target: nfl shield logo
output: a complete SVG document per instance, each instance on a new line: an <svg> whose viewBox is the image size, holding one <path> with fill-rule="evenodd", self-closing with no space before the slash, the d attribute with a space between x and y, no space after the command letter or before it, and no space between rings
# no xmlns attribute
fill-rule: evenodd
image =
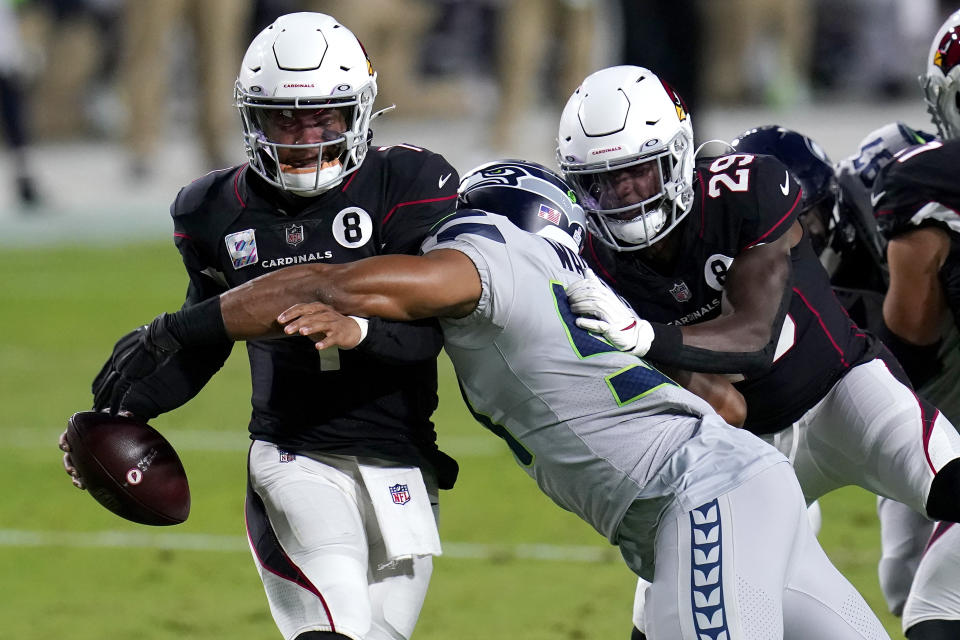
<svg viewBox="0 0 960 640"><path fill-rule="evenodd" d="M285 228L286 238L286 242L291 246L295 247L304 241L304 229L302 225L292 225Z"/></svg>
<svg viewBox="0 0 960 640"><path fill-rule="evenodd" d="M685 282L682 281L675 284L669 291L676 301L681 302L685 302L691 299L691 293Z"/></svg>
<svg viewBox="0 0 960 640"><path fill-rule="evenodd" d="M287 463L292 462L296 460L296 455L290 452L283 450L278 449L279 459L279 463Z"/></svg>
<svg viewBox="0 0 960 640"><path fill-rule="evenodd" d="M395 484L397 485L390 486L389 489L393 502L400 505L405 504L410 501L410 494L408 490L408 485L402 484Z"/></svg>

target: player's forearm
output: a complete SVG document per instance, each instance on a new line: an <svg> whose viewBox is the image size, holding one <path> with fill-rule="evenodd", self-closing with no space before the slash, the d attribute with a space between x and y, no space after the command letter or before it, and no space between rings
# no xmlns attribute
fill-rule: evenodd
<svg viewBox="0 0 960 640"><path fill-rule="evenodd" d="M339 266L336 274L317 283L314 299L326 303L345 314L399 321L409 321L435 317L463 317L474 309L480 297L481 283L476 268L470 258L457 250L436 250L423 256L395 255L378 256Z"/></svg>
<svg viewBox="0 0 960 640"><path fill-rule="evenodd" d="M739 373L749 375L762 373L771 366L792 292L785 284L790 269L784 265L785 273L773 273L768 283L770 294L764 299L777 301L776 307L760 299L739 301L739 307L711 321L683 327L653 323L654 339L646 357L680 368L707 373Z"/></svg>
<svg viewBox="0 0 960 640"><path fill-rule="evenodd" d="M698 373L674 368L657 363L653 363L660 370L680 385L709 403L713 408L727 423L741 428L745 420L747 411L745 399L726 377L716 374Z"/></svg>
<svg viewBox="0 0 960 640"><path fill-rule="evenodd" d="M442 315L450 309L457 309L449 300L459 301L464 295L450 293L460 289L447 281L448 274L454 279L453 268L445 270L432 261L413 256L392 255L373 257L347 264L319 264L292 266L257 278L224 293L218 298L219 304L207 303L200 309L184 309L172 315L176 325L182 329L177 336L183 346L209 343L211 330L196 332L194 326L215 326L220 323L222 334L232 340L243 340L284 335L276 319L282 312L298 303L319 301L330 305L342 314L405 321ZM479 280L468 258L462 257L459 271L464 272L466 262L468 275L477 281L474 287L467 287L466 299L473 300L479 297Z"/></svg>
<svg viewBox="0 0 960 640"><path fill-rule="evenodd" d="M317 264L290 267L264 275L223 293L220 297L220 309L227 334L234 340L243 340L284 335L276 319L280 313L297 303L316 301L318 285L328 278L332 265Z"/></svg>

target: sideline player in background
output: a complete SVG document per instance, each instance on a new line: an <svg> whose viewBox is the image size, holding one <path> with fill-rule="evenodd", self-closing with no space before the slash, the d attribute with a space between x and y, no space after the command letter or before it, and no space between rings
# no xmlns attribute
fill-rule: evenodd
<svg viewBox="0 0 960 640"><path fill-rule="evenodd" d="M253 391L246 519L251 547L276 624L286 640L410 638L418 617L432 572L432 555L440 554L437 489L453 487L457 463L438 450L431 415L437 405L436 358L443 344L436 322L401 323L334 315L339 347L318 354L307 337L248 342ZM254 38L243 59L235 92L249 163L208 174L181 190L173 205L174 235L190 280L184 310L218 304L219 294L261 276L299 263L345 263L381 253L416 253L428 230L454 209L458 174L441 156L409 144L369 148L377 85L373 68L356 36L330 16L313 12L284 15ZM123 336L94 382L95 408L150 418L180 406L193 397L224 362L233 344L223 336L173 354L150 326Z"/></svg>
<svg viewBox="0 0 960 640"><path fill-rule="evenodd" d="M20 203L26 207L36 206L40 200L30 158L29 147L30 141L26 90L23 76L27 65L16 12L11 2L0 2L0 126L10 148L16 190Z"/></svg>
<svg viewBox="0 0 960 640"><path fill-rule="evenodd" d="M220 305L203 305L160 316L151 323L152 333L173 349L208 341L216 332L201 329L210 326L237 339L276 334L282 322L286 333L312 336L321 350L338 344L331 303L342 313L407 320L439 316L447 350L460 379L466 401L477 420L507 442L519 464L557 504L577 514L618 546L629 568L653 581L648 625L653 639L810 637L844 639L888 637L862 598L829 562L809 528L801 492L785 458L771 446L724 423L709 405L636 357L615 348L577 326L564 289L581 281L587 267L579 255L585 233L583 211L572 199L568 184L541 166L518 160L481 166L466 177L461 187L462 209L439 225L423 245L424 256L380 256L352 263L302 265L264 275L220 296ZM295 300L321 300L286 309Z"/></svg>
<svg viewBox="0 0 960 640"><path fill-rule="evenodd" d="M899 366L882 345L851 322L832 294L829 281L797 219L804 197L783 165L771 157L733 153L695 165L690 120L681 100L648 69L616 66L589 76L567 104L559 128L559 161L584 203L592 231L584 257L637 310L637 323L624 322L619 303L598 281L569 294L576 312L597 317L579 321L626 350L683 369L731 374L748 405L744 428L772 442L792 459L808 503L842 485L855 484L898 500L935 519L960 520L960 435L936 409L913 394Z"/></svg>

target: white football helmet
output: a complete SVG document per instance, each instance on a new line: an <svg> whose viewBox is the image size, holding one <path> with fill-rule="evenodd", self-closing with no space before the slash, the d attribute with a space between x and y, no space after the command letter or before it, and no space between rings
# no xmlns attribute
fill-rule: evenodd
<svg viewBox="0 0 960 640"><path fill-rule="evenodd" d="M681 98L653 72L637 66L616 66L596 72L587 77L567 102L562 114L558 134L558 162L566 178L576 191L587 213L590 231L602 242L617 251L633 251L649 246L665 236L691 209L694 195L693 188L694 152L691 119ZM645 175L648 188L640 190L622 185L630 180L630 173Z"/></svg>
<svg viewBox="0 0 960 640"><path fill-rule="evenodd" d="M919 79L929 113L942 138L947 139L960 137L960 59L960 9L951 15L942 25L934 38L928 55L926 72Z"/></svg>
<svg viewBox="0 0 960 640"><path fill-rule="evenodd" d="M281 16L253 39L244 57L235 87L235 100L242 119L245 147L251 168L273 186L303 196L316 196L342 182L345 176L358 169L368 150L369 126L377 93L376 75L362 45L350 31L330 16L319 13L300 12ZM281 142L270 139L265 131L269 122L282 118L295 119L323 109L336 109L343 117L346 125L326 127L319 138ZM298 162L286 164L281 160L283 155L296 155Z"/></svg>

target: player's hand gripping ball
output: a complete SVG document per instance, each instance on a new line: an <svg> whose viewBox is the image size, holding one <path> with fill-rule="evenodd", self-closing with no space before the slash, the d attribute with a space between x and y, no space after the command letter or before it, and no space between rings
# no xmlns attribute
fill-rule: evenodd
<svg viewBox="0 0 960 640"><path fill-rule="evenodd" d="M190 508L190 495L186 473L176 452L167 440L147 423L128 417L91 411L77 412L69 419L67 428L60 440L60 448L65 451L64 465L77 487L87 490L103 506L119 516L138 523L150 525L173 525L186 521Z"/></svg>

